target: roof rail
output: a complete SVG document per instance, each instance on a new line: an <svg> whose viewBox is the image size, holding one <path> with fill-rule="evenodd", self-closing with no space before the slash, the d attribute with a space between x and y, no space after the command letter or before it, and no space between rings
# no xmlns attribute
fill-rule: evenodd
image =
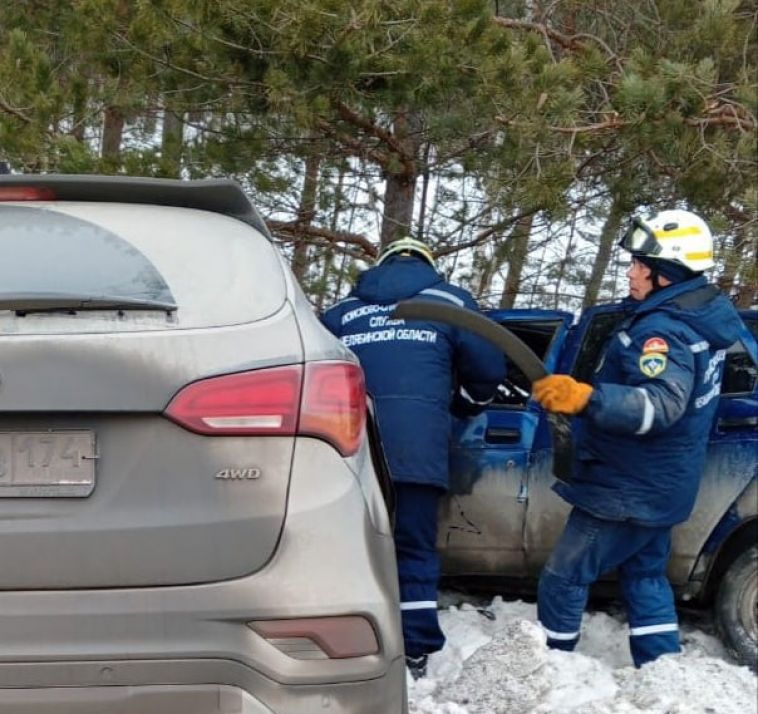
<svg viewBox="0 0 758 714"><path fill-rule="evenodd" d="M53 200L131 203L191 208L223 214L249 224L271 240L271 235L264 221L238 183L230 179L210 179L188 180L105 175L31 174L0 174L0 186L26 186L50 189L54 196Z"/></svg>

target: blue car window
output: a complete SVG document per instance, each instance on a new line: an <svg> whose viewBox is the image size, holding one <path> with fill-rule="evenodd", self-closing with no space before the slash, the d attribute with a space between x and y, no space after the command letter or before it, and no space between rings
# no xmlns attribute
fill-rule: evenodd
<svg viewBox="0 0 758 714"><path fill-rule="evenodd" d="M555 334L561 323L555 320L543 321L503 320L501 324L526 343L541 360L545 359ZM506 355L507 375L505 381L500 385L492 406L525 407L531 393L531 383L518 366L513 363Z"/></svg>
<svg viewBox="0 0 758 714"><path fill-rule="evenodd" d="M758 368L742 343L737 341L727 352L721 391L722 395L750 394L755 390L758 379Z"/></svg>
<svg viewBox="0 0 758 714"><path fill-rule="evenodd" d="M624 318L624 312L614 312L600 313L596 315L587 329L575 361L572 376L579 381L590 383L596 367L603 353L607 341L616 325Z"/></svg>

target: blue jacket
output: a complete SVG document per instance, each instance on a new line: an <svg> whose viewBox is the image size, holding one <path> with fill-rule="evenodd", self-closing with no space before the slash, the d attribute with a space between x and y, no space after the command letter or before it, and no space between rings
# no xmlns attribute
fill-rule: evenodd
<svg viewBox="0 0 758 714"><path fill-rule="evenodd" d="M712 420L717 406L726 349L739 338L740 318L730 301L701 276L660 290L640 303L610 337L593 379L594 391L586 409L575 422L576 451L575 478L571 484L557 484L554 489L569 502L601 518L630 521L651 526L672 525L686 520L692 511L702 473Z"/></svg>
<svg viewBox="0 0 758 714"><path fill-rule="evenodd" d="M390 319L397 301L413 298L449 302L478 311L476 303L467 291L449 284L424 260L410 256L396 256L364 272L350 295L328 310L322 318L326 327L357 355L366 374L367 387L375 402L378 423L391 473L396 481L448 487L448 442L451 422L450 411L454 388L456 392L452 405L458 414L477 413L492 399L499 383L505 376L504 356L486 340L447 324Z"/></svg>

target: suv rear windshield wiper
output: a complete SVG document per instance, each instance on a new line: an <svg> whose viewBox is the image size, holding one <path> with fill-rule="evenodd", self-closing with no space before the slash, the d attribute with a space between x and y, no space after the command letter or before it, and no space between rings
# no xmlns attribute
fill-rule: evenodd
<svg viewBox="0 0 758 714"><path fill-rule="evenodd" d="M59 311L103 310L147 310L172 312L177 309L177 305L171 302L146 298L135 298L103 295L99 296L62 293L39 293L17 294L0 293L0 310L10 310L20 313Z"/></svg>

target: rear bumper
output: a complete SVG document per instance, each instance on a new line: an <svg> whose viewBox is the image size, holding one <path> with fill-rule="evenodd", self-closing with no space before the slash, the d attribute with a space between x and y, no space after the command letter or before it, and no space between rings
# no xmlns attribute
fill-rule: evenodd
<svg viewBox="0 0 758 714"><path fill-rule="evenodd" d="M235 662L218 660L176 661L121 661L85 662L34 666L35 679L45 680L45 687L7 687L7 680L28 679L30 672L25 665L0 667L0 714L155 714L314 714L323 711L335 714L406 714L405 665L402 657L392 662L385 677L368 681L348 683L325 683L307 686L283 686ZM27 670L21 678L17 669L21 667ZM77 686L66 684L75 681Z"/></svg>
<svg viewBox="0 0 758 714"><path fill-rule="evenodd" d="M393 540L374 526L378 515L360 479L321 442L301 438L296 448L286 521L276 553L266 567L250 576L223 582L172 587L0 592L0 714L32 713L62 712L124 714L194 713L185 703L196 691L199 702L219 701L216 709L202 709L203 713L250 712L257 714L356 714L399 714L405 711L405 676ZM377 654L341 659L298 659L289 656L247 626L250 621L337 616L360 615L372 624L380 647ZM245 543L222 543L219 548L245 548ZM359 473L371 466L367 462L355 465Z"/></svg>
<svg viewBox="0 0 758 714"><path fill-rule="evenodd" d="M158 714L162 712L169 714L269 714L271 710L258 702L245 691L231 687L209 685L195 686L162 686L69 688L71 687L37 689L0 690L0 714L99 714L106 711L110 714Z"/></svg>

